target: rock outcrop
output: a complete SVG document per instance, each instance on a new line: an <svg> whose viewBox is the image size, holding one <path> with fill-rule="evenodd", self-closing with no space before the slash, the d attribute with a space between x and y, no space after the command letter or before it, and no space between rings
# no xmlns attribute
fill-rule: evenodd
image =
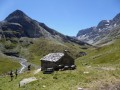
<svg viewBox="0 0 120 90"><path fill-rule="evenodd" d="M102 39L107 38L109 37L107 36L111 36L108 34L111 34L115 32L119 32L118 31L118 28L117 31L115 31L117 30L115 29L120 27L119 24L120 26L120 13L118 14L111 20L103 20L99 22L97 26L85 29L79 31L77 35L77 39L88 43L90 44L94 44L100 42ZM114 36L116 36L115 34Z"/></svg>
<svg viewBox="0 0 120 90"><path fill-rule="evenodd" d="M43 23L37 21L33 19L28 16L23 12L21 10L17 10L15 11L9 15L8 16L4 21L0 22L0 36L3 37L10 37L8 38L14 37L19 38L23 37L34 38L38 38L42 37L45 38L54 39L58 41L65 42L73 42L79 44L88 44L83 42L82 42L78 40L75 38L68 36L66 36L60 33L55 30L50 28L46 25Z"/></svg>

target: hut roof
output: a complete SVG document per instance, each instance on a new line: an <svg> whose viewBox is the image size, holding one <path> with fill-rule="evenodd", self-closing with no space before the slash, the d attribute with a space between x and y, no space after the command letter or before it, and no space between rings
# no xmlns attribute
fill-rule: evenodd
<svg viewBox="0 0 120 90"><path fill-rule="evenodd" d="M64 55L64 53L51 53L49 54L39 60L45 61L56 62L61 59Z"/></svg>

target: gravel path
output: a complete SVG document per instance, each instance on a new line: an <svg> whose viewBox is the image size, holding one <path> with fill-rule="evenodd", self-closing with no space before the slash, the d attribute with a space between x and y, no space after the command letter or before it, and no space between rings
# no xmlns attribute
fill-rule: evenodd
<svg viewBox="0 0 120 90"><path fill-rule="evenodd" d="M27 71L28 64L29 65L30 65L36 69L38 69L40 66L34 64L27 61L26 59L12 56L8 56L8 57L18 61L21 65L21 67L22 68L18 69L18 73L22 73L26 71Z"/></svg>

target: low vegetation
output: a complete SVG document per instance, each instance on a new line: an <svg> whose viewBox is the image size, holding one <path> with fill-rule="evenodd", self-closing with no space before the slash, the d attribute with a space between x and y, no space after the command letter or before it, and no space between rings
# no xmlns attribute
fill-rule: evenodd
<svg viewBox="0 0 120 90"><path fill-rule="evenodd" d="M0 75L3 74L7 74L10 70L14 70L20 68L22 66L16 61L11 59L6 57L6 56L0 54Z"/></svg>
<svg viewBox="0 0 120 90"><path fill-rule="evenodd" d="M40 62L39 59L44 56L47 55L47 54L53 52L51 53L58 52L62 52L67 49L68 51L69 49L69 53L73 58L77 59L76 58L80 57L80 52L86 52L87 48L91 46L85 45L81 45L81 46L77 44L70 42L66 42L66 43L61 41L61 42L56 40L52 40L43 38L37 39L38 38L34 39L25 37L23 37L19 39L17 38L5 38L1 40L0 41L1 42L0 46L0 50L4 53L8 55L15 56L17 56L25 58L30 62L36 64L38 64L39 66Z"/></svg>
<svg viewBox="0 0 120 90"><path fill-rule="evenodd" d="M74 58L76 59L76 58L80 56L79 52L82 51L87 51L83 49L81 49L83 46L78 45L74 43L69 42L65 43L63 42L59 42L55 40L44 39L40 38L42 39L38 39L34 40L32 45L31 45L26 49L22 48L24 49L21 49L21 52L23 56L24 56L31 62L39 65L40 64L40 60L39 62L40 58L41 58L46 55L52 52L52 53L59 52L63 52L64 50L68 50L70 55ZM87 45L86 47L88 47Z"/></svg>
<svg viewBox="0 0 120 90"><path fill-rule="evenodd" d="M58 71L57 71L52 74L44 74L41 72L35 75L34 75L32 70L30 73L26 73L19 75L17 79L15 79L11 82L9 82L10 78L9 76L8 76L4 78L0 78L0 85L2 85L0 88L2 90L41 90L76 90L80 87L85 89L86 90L109 90L111 87L111 90L119 90L120 88L120 55L119 57L120 49L120 41L118 38L113 44L102 47L94 48L89 48L87 51L87 55L83 57L81 57L75 60L76 66L77 64L77 68L76 70ZM36 77L38 80L22 87L19 87L19 81L25 78L32 77L32 76ZM36 53L38 53L37 51ZM3 83L5 84L2 84Z"/></svg>

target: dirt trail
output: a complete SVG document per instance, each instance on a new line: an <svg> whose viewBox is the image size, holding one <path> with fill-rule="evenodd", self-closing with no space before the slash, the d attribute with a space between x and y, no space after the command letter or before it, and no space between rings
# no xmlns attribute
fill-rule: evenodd
<svg viewBox="0 0 120 90"><path fill-rule="evenodd" d="M12 56L7 56L13 59L18 61L21 65L21 67L22 68L18 69L18 73L22 73L26 71L28 66L29 65L30 65L36 69L37 69L41 66L36 65L32 63L28 62L29 61L23 58L16 57Z"/></svg>

